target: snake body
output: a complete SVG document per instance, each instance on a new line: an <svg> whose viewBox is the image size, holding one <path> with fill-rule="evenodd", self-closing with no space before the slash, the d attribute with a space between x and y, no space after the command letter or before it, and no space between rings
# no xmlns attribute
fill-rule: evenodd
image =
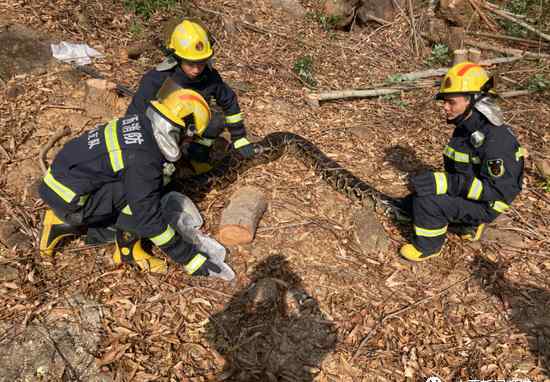
<svg viewBox="0 0 550 382"><path fill-rule="evenodd" d="M249 159L244 159L234 152L230 152L226 157L221 160L219 165L209 172L184 179L180 183L187 192L205 191L211 189L221 189L232 183L248 168L270 162L279 158L286 152L290 153L310 167L328 184L336 191L355 201L362 203L365 207L374 208L386 214L399 209L397 200L377 190L366 182L360 179L328 157L311 142L299 135L289 132L276 132L267 135L261 141L254 143L256 155Z"/></svg>

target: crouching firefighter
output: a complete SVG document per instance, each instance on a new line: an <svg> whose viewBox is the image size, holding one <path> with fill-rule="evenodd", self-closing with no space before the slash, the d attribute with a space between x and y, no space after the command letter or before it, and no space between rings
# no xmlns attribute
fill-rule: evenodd
<svg viewBox="0 0 550 382"><path fill-rule="evenodd" d="M166 223L161 210L161 198L171 175L175 169L174 162L181 157L180 145L181 138L205 127L211 118L208 105L198 93L177 86L170 82L160 89L158 100L150 102L144 114L138 114L112 120L68 142L56 156L41 183L39 191L41 197L49 207L44 217L39 246L42 255L52 255L60 239L66 236L85 233L89 229L101 227L114 227L116 231L116 248L113 257L115 263L133 263L143 270L161 273L167 272L165 261L146 252L141 245L142 239L147 239L157 246L175 262L183 265L189 275L225 277L228 266L218 259L198 251L195 246L185 241L175 228Z"/></svg>
<svg viewBox="0 0 550 382"><path fill-rule="evenodd" d="M230 132L233 149L242 157L249 158L254 155L253 147L247 136L242 113L235 92L222 78L212 64L212 58L214 54L213 41L207 30L196 21L184 20L173 29L166 47L167 58L155 68L147 72L140 81L139 87L128 108L126 114L141 113L147 108L148 102L156 97L159 90L167 79L171 79L183 87L199 92L207 102L214 100L224 113L214 112L210 122L201 134L197 134L188 149L188 160L196 173L203 173L211 170L210 153L216 138L221 135L225 128Z"/></svg>
<svg viewBox="0 0 550 382"><path fill-rule="evenodd" d="M404 245L400 250L401 256L411 261L421 261L440 255L449 224L464 238L472 241L479 240L486 224L492 221L507 210L512 202L521 191L524 165L524 150L519 144L510 127L504 124L501 111L494 102L494 82L479 65L469 62L462 62L452 67L444 77L436 99L442 100L448 123L455 126L452 136L443 153L445 172L427 172L411 178L411 183L415 191L412 198L412 217L414 228L412 243Z"/></svg>

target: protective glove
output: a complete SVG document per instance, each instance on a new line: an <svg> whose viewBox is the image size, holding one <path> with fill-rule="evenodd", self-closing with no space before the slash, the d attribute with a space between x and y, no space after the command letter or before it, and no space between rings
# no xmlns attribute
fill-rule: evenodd
<svg viewBox="0 0 550 382"><path fill-rule="evenodd" d="M417 196L438 195L447 194L448 187L447 174L443 172L433 172L429 171L419 175L412 177L410 181L416 192Z"/></svg>
<svg viewBox="0 0 550 382"><path fill-rule="evenodd" d="M393 205L393 210L395 217L395 219L399 222L407 223L412 221L413 211L413 194L410 194L402 198L398 198L394 200Z"/></svg>
<svg viewBox="0 0 550 382"><path fill-rule="evenodd" d="M233 146L236 151L244 158L247 159L252 157L255 153L254 147L248 139L244 137L243 137L233 142Z"/></svg>
<svg viewBox="0 0 550 382"><path fill-rule="evenodd" d="M230 281L234 279L235 275L233 271L224 261L217 257L207 255L198 251L184 267L188 274L194 276L201 276L221 278L226 281Z"/></svg>
<svg viewBox="0 0 550 382"><path fill-rule="evenodd" d="M188 149L188 158L193 161L198 162L204 163L208 163L210 158L210 148L197 142L190 142Z"/></svg>

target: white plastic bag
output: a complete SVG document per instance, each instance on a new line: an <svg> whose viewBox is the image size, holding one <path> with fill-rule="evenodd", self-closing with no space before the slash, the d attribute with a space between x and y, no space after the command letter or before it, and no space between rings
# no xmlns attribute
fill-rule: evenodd
<svg viewBox="0 0 550 382"><path fill-rule="evenodd" d="M66 62L73 62L79 65L86 65L91 63L91 58L103 57L103 54L92 48L86 44L74 44L63 41L58 44L51 44L52 55L57 59Z"/></svg>

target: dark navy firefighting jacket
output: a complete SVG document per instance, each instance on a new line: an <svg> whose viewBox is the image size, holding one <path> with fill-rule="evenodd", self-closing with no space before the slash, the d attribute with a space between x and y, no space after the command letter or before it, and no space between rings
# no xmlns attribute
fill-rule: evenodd
<svg viewBox="0 0 550 382"><path fill-rule="evenodd" d="M68 142L56 156L44 179L44 183L50 191L56 194L59 198L48 198L48 201L57 200L63 210L75 210L84 205L88 196L106 184L112 182L122 182L127 205L121 213L130 216L134 226L132 230L141 237L149 238L155 245L164 246L175 241L180 241L179 234L163 220L160 207L160 201L163 190L163 170L167 163L156 142L149 119L142 114L123 117L99 126ZM109 199L104 203L113 203Z"/></svg>
<svg viewBox="0 0 550 382"><path fill-rule="evenodd" d="M473 110L471 116L458 122L451 139L444 151L444 162L449 182L449 193L455 196L461 196L471 200L487 202L496 212L501 213L508 209L509 205L520 192L522 185L525 151L520 146L510 127L506 125L496 126L492 124L477 110Z"/></svg>
<svg viewBox="0 0 550 382"><path fill-rule="evenodd" d="M225 116L225 123L231 135L232 142L246 135L243 118L235 92L224 82L218 72L214 69L207 65L204 70L196 79L189 79L178 64L172 69L164 71L160 71L153 69L147 72L141 80L139 87L126 112L127 115L140 113L144 113L150 101L155 99L160 88L166 79L170 76L178 84L184 88L195 90L201 94L208 103L214 98L223 111Z"/></svg>

